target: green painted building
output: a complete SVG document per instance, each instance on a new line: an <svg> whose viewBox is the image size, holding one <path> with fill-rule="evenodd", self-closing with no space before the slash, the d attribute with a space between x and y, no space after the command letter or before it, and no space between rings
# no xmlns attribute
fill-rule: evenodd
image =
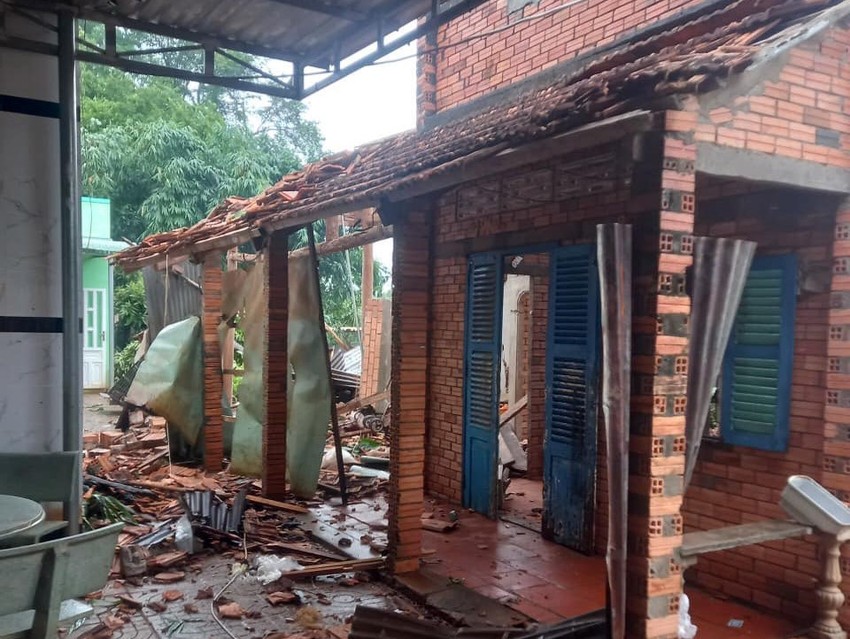
<svg viewBox="0 0 850 639"><path fill-rule="evenodd" d="M83 197L81 203L83 270L83 379L84 389L103 389L109 387L113 380L114 341L113 282L113 269L105 257L126 247L126 243L111 240L111 221L110 200L101 198Z"/></svg>

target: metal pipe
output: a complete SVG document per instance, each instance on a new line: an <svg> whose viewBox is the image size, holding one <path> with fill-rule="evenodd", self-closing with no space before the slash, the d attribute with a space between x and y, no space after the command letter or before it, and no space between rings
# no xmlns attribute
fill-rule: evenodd
<svg viewBox="0 0 850 639"><path fill-rule="evenodd" d="M58 88L60 108L59 128L60 156L60 196L62 277L63 349L63 451L78 451L82 450L82 395L81 232L79 186L78 173L79 159L77 109L78 104L75 53L76 46L75 19L70 12L58 12ZM73 487L65 516L72 534L79 531L81 516L82 481Z"/></svg>

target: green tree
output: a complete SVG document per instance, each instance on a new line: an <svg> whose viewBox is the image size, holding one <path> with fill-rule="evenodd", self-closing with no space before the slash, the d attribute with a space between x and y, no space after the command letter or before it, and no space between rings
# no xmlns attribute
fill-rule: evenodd
<svg viewBox="0 0 850 639"><path fill-rule="evenodd" d="M316 124L306 119L303 103L171 79L132 75L103 65L81 64L82 192L112 200L112 238L138 241L150 234L195 224L227 196L253 196L286 174L323 155L322 139ZM338 254L321 259L320 273L326 317L330 326L351 326L359 323L362 250L352 250L348 255ZM121 349L139 329L139 310L144 308L144 293L140 278L118 276L116 283L117 345ZM119 29L118 48L161 49L185 43L166 38ZM193 51L167 51L146 57L148 61L200 72L203 68L203 54ZM85 40L103 47L103 26L83 21L80 31ZM243 76L246 70L231 59L216 55L218 72ZM375 287L380 291L389 274L376 264ZM262 69L265 61L239 53L239 58ZM306 233L293 235L293 246L304 246ZM318 223L317 241L324 240L324 224Z"/></svg>

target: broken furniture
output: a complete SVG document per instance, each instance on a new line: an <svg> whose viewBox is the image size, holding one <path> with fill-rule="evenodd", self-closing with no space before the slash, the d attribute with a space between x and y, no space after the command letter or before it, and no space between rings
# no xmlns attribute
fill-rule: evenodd
<svg viewBox="0 0 850 639"><path fill-rule="evenodd" d="M845 597L840 587L842 579L840 560L840 545L850 538L850 508L810 477L797 475L789 478L781 496L780 504L787 513L795 519L811 524L817 531L820 538L822 573L816 592L819 602L816 620L807 635L815 639L846 639L847 635L838 622L839 610L843 606Z"/></svg>
<svg viewBox="0 0 850 639"><path fill-rule="evenodd" d="M19 535L41 523L45 516L44 509L36 502L20 497L0 494L0 544L4 538Z"/></svg>
<svg viewBox="0 0 850 639"><path fill-rule="evenodd" d="M40 454L8 453L0 453L0 494L16 496L44 504L61 503L64 512L70 512L69 506L75 492L75 487L80 481L80 455L76 452L57 452ZM69 522L62 520L52 520L48 518L12 536L3 537L0 546L7 547L37 542L49 535L59 533L67 528Z"/></svg>
<svg viewBox="0 0 850 639"><path fill-rule="evenodd" d="M106 582L118 537L124 524L114 524L104 528L51 541L15 548L0 550L0 575L15 577L5 580L0 587L0 637L29 631L28 639L55 639L60 621L66 623L91 612L91 607L75 600L101 588Z"/></svg>
<svg viewBox="0 0 850 639"><path fill-rule="evenodd" d="M679 560L683 569L696 565L699 555L755 544L810 535L814 532L820 536L822 571L821 578L816 591L819 603L815 622L807 635L816 639L846 639L847 635L838 622L838 614L845 598L841 590L840 545L850 537L850 508L811 478L803 476L790 476L782 495L780 505L795 521L770 520L720 528L712 530L686 533L683 537Z"/></svg>

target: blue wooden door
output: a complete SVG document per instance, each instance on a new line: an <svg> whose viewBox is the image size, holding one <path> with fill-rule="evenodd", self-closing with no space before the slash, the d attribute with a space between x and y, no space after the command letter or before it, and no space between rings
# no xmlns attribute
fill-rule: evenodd
<svg viewBox="0 0 850 639"><path fill-rule="evenodd" d="M544 497L543 530L545 536L571 548L588 552L592 550L592 530L594 503L597 438L597 394L599 345L599 296L595 249L592 244L555 249L550 255L550 273L546 381L546 430L544 454Z"/></svg>
<svg viewBox="0 0 850 639"><path fill-rule="evenodd" d="M496 485L498 442L498 407L503 284L501 255L486 253L472 256L469 263L465 331L463 485L464 506L494 517L496 509Z"/></svg>

